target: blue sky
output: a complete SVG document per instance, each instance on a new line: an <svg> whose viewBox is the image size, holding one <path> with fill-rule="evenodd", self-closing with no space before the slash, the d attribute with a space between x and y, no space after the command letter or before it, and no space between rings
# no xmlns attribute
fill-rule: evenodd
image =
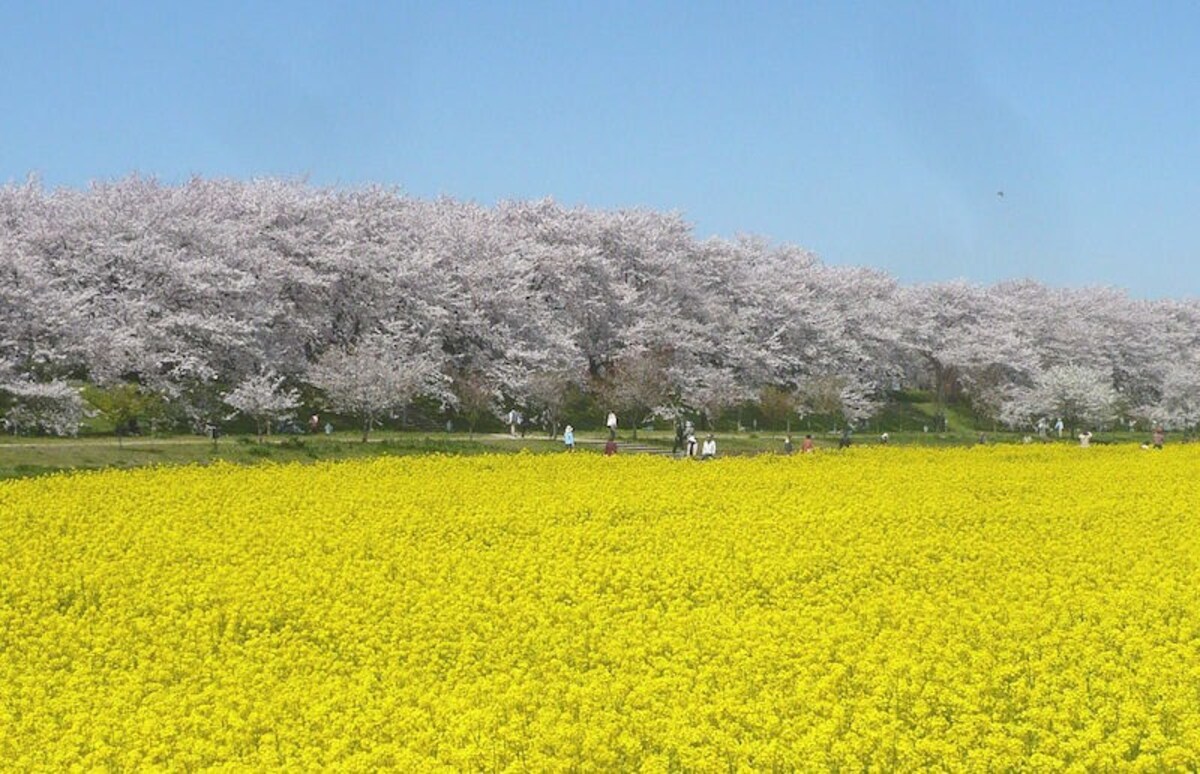
<svg viewBox="0 0 1200 774"><path fill-rule="evenodd" d="M483 202L551 196L561 202L608 208L638 206L682 212L701 236L749 233L810 248L830 263L881 267L905 281L1031 277L1056 285L1116 285L1145 296L1200 296L1200 3L951 3L513 2L507 3L11 2L0 5L0 181L22 180L33 171L49 186L79 186L136 172L176 183L190 176L303 176L320 185L383 183L420 197L444 195Z"/></svg>

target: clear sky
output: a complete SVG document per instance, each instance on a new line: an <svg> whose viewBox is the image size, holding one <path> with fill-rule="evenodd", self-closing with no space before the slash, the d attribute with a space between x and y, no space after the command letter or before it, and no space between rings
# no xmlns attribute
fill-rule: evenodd
<svg viewBox="0 0 1200 774"><path fill-rule="evenodd" d="M639 206L682 212L700 236L750 233L812 249L828 263L878 266L905 280L1033 278L1056 285L1113 284L1147 297L1200 296L1200 3L1020 2L473 2L12 2L0 3L0 183L38 173L46 186L79 186L136 172L174 183L192 176L303 176L318 184L382 183L421 197L444 195L486 203L550 196L563 203L609 208Z"/></svg>

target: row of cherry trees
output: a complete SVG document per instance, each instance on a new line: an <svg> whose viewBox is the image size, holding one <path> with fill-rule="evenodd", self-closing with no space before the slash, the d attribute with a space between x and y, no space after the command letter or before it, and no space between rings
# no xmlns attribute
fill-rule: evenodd
<svg viewBox="0 0 1200 774"><path fill-rule="evenodd" d="M418 200L385 188L329 189L294 181L192 180L178 187L136 177L79 190L45 190L35 181L0 188L0 378L9 424L68 433L85 411L77 385L138 390L170 416L202 426L238 411L262 422L316 399L361 419L365 428L421 395L470 422L515 406L557 422L568 390L590 392L632 422L686 407L710 417L752 400L779 417L814 411L858 420L870 415L886 391L907 386L929 387L941 400L969 399L976 410L1018 428L1050 415L1089 425L1131 416L1184 428L1200 422L1200 304L1195 300L1142 301L1110 289L1054 289L1027 280L984 287L961 282L903 286L879 271L824 265L808 252L751 238L698 240L680 215L642 210L602 211L561 206L551 201L505 202L491 208L448 199Z"/></svg>

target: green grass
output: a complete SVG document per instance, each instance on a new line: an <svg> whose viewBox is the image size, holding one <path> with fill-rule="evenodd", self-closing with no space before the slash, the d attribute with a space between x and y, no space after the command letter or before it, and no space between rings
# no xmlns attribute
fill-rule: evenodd
<svg viewBox="0 0 1200 774"><path fill-rule="evenodd" d="M341 432L326 436L271 436L259 445L252 436L231 436L220 439L215 446L208 438L189 435L126 439L120 444L112 436L71 439L0 436L0 479L36 476L62 471L137 467L151 465L207 464L219 460L240 464L306 462L407 454L562 453L561 439L549 439L543 434L530 434L524 439L488 434L405 432L381 431L372 434L370 442L363 444L356 433ZM944 433L903 430L889 430L891 445L959 446L978 444L979 431L963 427L961 417L949 415L950 430ZM719 456L782 453L784 432L780 431L716 433ZM635 442L628 430L619 434L618 449L635 444L670 450L673 440L672 432L664 430L641 430ZM800 425L790 433L797 451L806 432L811 432L819 450L835 449L840 433L828 430L809 430ZM576 432L579 453L602 453L605 432ZM1141 443L1148 440L1148 433L1097 433L1092 443ZM854 446L879 445L878 432L861 431L851 436ZM1022 434L986 432L988 443L1020 443ZM1075 444L1071 438L1045 442ZM708 433L702 431L696 435L701 442ZM1167 439L1170 444L1181 440L1178 436Z"/></svg>
<svg viewBox="0 0 1200 774"><path fill-rule="evenodd" d="M157 438L129 438L119 444L114 437L84 437L75 439L12 437L0 437L0 479L40 475L68 469L124 468L164 464L206 464L219 460L240 464L255 464L263 462L306 462L392 455L440 453L455 454L474 454L525 450L535 452L561 451L561 442L532 437L514 440L477 436L473 439L464 434L445 434L380 432L372 434L370 441L364 444L356 433L336 433L330 436L270 436L259 445L252 436L222 437L215 446L210 439L197 436L168 436Z"/></svg>

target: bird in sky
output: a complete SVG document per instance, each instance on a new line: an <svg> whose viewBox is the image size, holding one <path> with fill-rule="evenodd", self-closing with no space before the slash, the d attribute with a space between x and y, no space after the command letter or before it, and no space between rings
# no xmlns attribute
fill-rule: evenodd
<svg viewBox="0 0 1200 774"><path fill-rule="evenodd" d="M997 191L997 196L1001 198L1003 198L1005 194L1004 195L1004 191L1000 190L1001 191Z"/></svg>

